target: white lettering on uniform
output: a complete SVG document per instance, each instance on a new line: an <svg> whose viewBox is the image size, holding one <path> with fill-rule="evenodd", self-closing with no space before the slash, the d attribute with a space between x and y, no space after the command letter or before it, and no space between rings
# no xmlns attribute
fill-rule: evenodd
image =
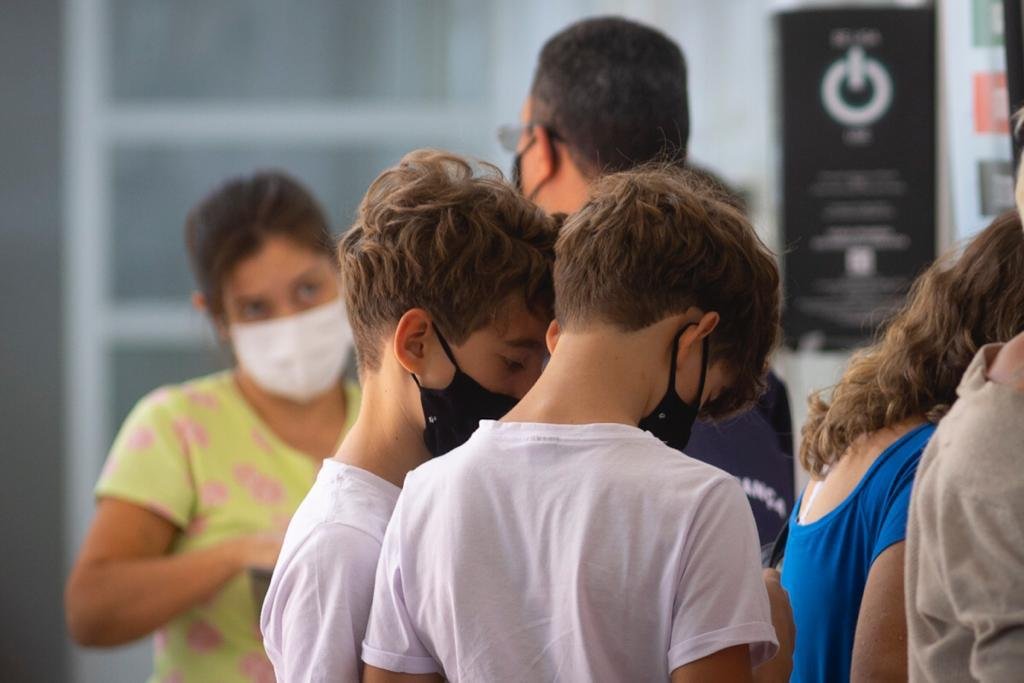
<svg viewBox="0 0 1024 683"><path fill-rule="evenodd" d="M787 507L785 502L774 489L762 481L745 477L741 477L739 480L747 497L751 499L759 501L764 504L766 508L776 513L780 518L785 519L788 513Z"/></svg>

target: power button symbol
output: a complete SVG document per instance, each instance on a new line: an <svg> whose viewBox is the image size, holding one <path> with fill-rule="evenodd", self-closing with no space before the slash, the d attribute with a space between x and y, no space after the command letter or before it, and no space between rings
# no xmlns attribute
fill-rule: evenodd
<svg viewBox="0 0 1024 683"><path fill-rule="evenodd" d="M826 72L821 85L821 98L826 109L833 119L846 126L862 127L871 125L885 114L891 105L893 93L892 80L884 65L872 58L866 56L864 49L860 45L851 46L844 56L833 63Z"/></svg>

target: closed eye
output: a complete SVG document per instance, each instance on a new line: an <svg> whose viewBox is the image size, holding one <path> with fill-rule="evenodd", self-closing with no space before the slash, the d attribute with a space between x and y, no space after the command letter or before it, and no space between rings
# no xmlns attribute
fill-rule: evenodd
<svg viewBox="0 0 1024 683"><path fill-rule="evenodd" d="M507 369L514 372L520 371L525 369L525 364L521 361L503 356L500 356L505 364Z"/></svg>

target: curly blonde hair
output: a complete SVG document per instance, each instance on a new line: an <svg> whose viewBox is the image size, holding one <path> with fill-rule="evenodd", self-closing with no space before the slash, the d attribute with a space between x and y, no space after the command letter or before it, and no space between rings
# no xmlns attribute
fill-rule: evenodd
<svg viewBox="0 0 1024 683"><path fill-rule="evenodd" d="M941 419L955 400L958 383L979 348L988 343L1006 341L1024 329L1024 233L1016 210L1001 215L972 241L958 258L953 251L938 260L916 279L905 305L885 323L875 344L855 354L828 400L818 391L808 398L808 417L802 431L800 462L815 477L823 476L828 467L839 461L855 439L919 415L934 423Z"/></svg>

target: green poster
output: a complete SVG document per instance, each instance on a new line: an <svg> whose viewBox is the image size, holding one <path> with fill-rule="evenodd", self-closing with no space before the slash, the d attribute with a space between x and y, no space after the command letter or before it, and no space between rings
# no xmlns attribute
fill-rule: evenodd
<svg viewBox="0 0 1024 683"><path fill-rule="evenodd" d="M1002 0L973 0L973 43L975 47L998 47L1004 44L1004 29L1003 6Z"/></svg>

